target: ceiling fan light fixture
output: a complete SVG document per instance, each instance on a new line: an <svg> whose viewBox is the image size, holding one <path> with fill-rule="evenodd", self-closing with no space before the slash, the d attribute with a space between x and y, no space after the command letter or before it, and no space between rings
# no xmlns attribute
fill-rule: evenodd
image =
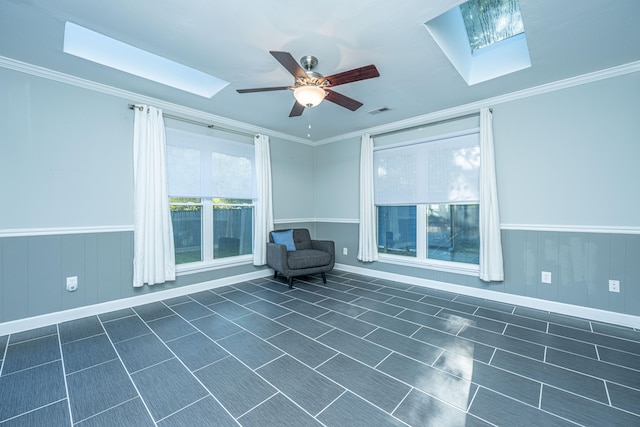
<svg viewBox="0 0 640 427"><path fill-rule="evenodd" d="M294 89L294 96L297 102L302 105L306 107L314 107L320 104L325 97L326 93L322 87L318 86L308 85L303 86L299 86Z"/></svg>

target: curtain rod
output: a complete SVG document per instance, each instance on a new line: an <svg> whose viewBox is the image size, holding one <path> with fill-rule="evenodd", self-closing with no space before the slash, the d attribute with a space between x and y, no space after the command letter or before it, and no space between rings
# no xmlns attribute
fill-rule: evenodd
<svg viewBox="0 0 640 427"><path fill-rule="evenodd" d="M183 117L178 116L163 112L163 116L169 118L199 125L207 127L211 129L219 130L223 131L251 137L253 138L256 135L236 130L226 128L212 124L206 123ZM134 104L128 104L128 108L131 109L138 108L141 112L144 106Z"/></svg>
<svg viewBox="0 0 640 427"><path fill-rule="evenodd" d="M372 138L377 138L379 137L392 135L398 133L406 132L428 126L431 126L464 119L480 115L480 112L475 112L464 115L448 118L413 126L406 128L399 129L381 133L377 134L371 135ZM488 111L492 112L491 107Z"/></svg>

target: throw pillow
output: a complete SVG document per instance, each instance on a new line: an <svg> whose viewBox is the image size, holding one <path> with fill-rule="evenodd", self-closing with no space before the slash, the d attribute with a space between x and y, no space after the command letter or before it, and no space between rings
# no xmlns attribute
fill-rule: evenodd
<svg viewBox="0 0 640 427"><path fill-rule="evenodd" d="M275 244L284 244L288 251L295 251L296 249L295 244L293 238L293 229L279 232L272 232L272 236Z"/></svg>

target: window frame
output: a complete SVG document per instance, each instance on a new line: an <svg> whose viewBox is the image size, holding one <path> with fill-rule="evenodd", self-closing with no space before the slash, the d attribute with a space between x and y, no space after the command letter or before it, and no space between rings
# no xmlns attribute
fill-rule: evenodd
<svg viewBox="0 0 640 427"><path fill-rule="evenodd" d="M170 206L200 206L202 215L201 240L201 251L202 257L201 261L176 264L176 273L195 273L240 265L244 265L253 262L253 247L251 254L240 255L228 257L214 258L213 221L213 206L239 206L252 208L252 238L255 231L255 200L250 204L214 204L211 198L200 198L200 203L173 203L169 201Z"/></svg>
<svg viewBox="0 0 640 427"><path fill-rule="evenodd" d="M210 238L207 243L209 248L211 251L211 259L215 261L234 259L240 257L248 257L252 262L253 258L253 246L255 231L255 210L256 202L253 198L250 203L214 203L212 199L208 199L209 205L210 222L208 223L211 229ZM215 230L214 223L214 206L238 207L245 208L251 207L251 252L248 254L238 255L226 257L215 258L215 252L214 248L215 244L214 237ZM250 200L249 198L244 200Z"/></svg>
<svg viewBox="0 0 640 427"><path fill-rule="evenodd" d="M416 207L416 256L412 257L378 252L378 258L380 262L409 267L415 267L451 273L473 276L477 276L479 272L479 264L464 263L453 261L447 261L427 258L427 208L428 204L407 205ZM378 207L387 205L376 205L376 224L378 220Z"/></svg>
<svg viewBox="0 0 640 427"><path fill-rule="evenodd" d="M214 258L214 206L234 206L251 207L252 212L251 221L252 245L255 232L255 210L256 204L255 193L252 198L236 199L227 198L227 200L246 200L252 203L214 203L212 199L226 199L218 195L211 196L203 194L187 196L174 194L170 194L168 202L170 206L179 205L197 205L201 207L201 253L202 259L199 261L176 264L176 272L188 274L208 271L242 265L251 264L253 260L253 246L250 254ZM227 142L231 144L247 144L253 148L253 143L226 138L207 133L203 133L179 127L170 127L172 132L192 134L197 141L194 145L200 152L209 155L214 152L226 153L227 149L219 146L210 149L206 146L210 138L211 143L222 144ZM171 199L199 199L200 203L172 203ZM189 147L183 142L173 144L167 137L167 145L174 145L181 147ZM255 170L255 159L252 158L252 171L253 179L256 179ZM204 167L200 173L210 174L210 167ZM200 148L204 145L204 150Z"/></svg>
<svg viewBox="0 0 640 427"><path fill-rule="evenodd" d="M454 261L448 261L428 258L427 237L427 215L428 205L438 203L410 203L379 204L375 203L376 213L376 232L378 228L379 213L378 206L416 206L416 257L379 252L377 241L378 261L386 263L408 267L414 267L450 273L472 276L479 276L479 264L473 264ZM386 150L404 146L431 142L480 132L478 127L472 127L463 130L439 134L432 136L388 144L373 148L375 150ZM477 202L447 203L451 205L473 205ZM480 205L479 199L476 204Z"/></svg>

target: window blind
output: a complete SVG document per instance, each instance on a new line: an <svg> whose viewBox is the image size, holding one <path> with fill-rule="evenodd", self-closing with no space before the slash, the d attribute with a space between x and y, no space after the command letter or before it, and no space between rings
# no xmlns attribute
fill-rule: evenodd
<svg viewBox="0 0 640 427"><path fill-rule="evenodd" d="M479 203L479 173L480 159L479 132L470 133L446 135L435 139L381 147L374 151L374 197L376 205L439 204Z"/></svg>
<svg viewBox="0 0 640 427"><path fill-rule="evenodd" d="M167 144L167 162L169 189L169 196L174 197L248 199L254 199L256 195L256 177L255 172L254 149L253 145L175 129L166 128Z"/></svg>

